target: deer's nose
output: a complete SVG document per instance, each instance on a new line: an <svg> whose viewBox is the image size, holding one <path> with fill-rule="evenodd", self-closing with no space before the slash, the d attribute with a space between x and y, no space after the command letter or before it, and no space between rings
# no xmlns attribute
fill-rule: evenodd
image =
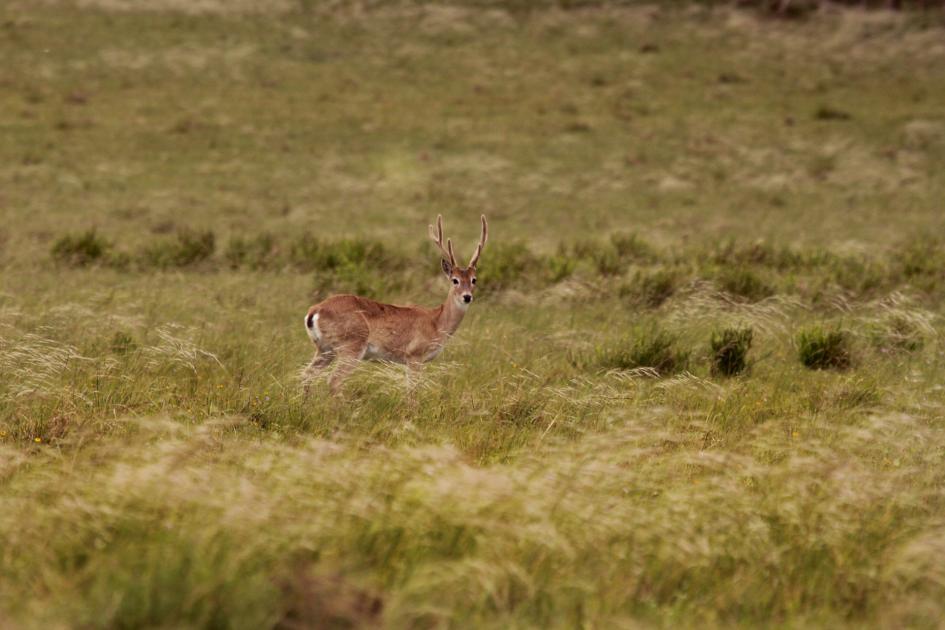
<svg viewBox="0 0 945 630"><path fill-rule="evenodd" d="M462 296L465 303L469 303L472 301L473 297L471 294L465 294Z"/></svg>

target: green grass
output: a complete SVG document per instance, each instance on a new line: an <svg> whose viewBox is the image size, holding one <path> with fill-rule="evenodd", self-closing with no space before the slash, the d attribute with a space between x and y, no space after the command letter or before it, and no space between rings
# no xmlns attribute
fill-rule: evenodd
<svg viewBox="0 0 945 630"><path fill-rule="evenodd" d="M264 5L206 2L195 12L172 0L137 5L101 0L82 8L21 2L0 6L0 537L0 626L13 628L224 627L938 627L943 616L945 332L945 213L945 61L941 25L928 15L825 11L800 22L762 19L752 12L662 5L550 9L537 3L440 5L383 3L363 11L314 2ZM463 261L477 240L479 213L489 216L491 237L480 262L476 301L456 336L410 390L401 366L361 366L336 400L320 381L305 400L298 377L313 352L301 324L306 307L333 292L354 291L397 303L435 304L448 290L425 227L440 213ZM847 358L813 366L802 358Z"/></svg>

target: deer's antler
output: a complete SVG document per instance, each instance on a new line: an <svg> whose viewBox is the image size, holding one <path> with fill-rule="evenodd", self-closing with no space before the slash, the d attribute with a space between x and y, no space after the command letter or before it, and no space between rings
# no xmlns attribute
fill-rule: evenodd
<svg viewBox="0 0 945 630"><path fill-rule="evenodd" d="M481 221L482 229L480 241L470 261L469 266L471 268L475 268L479 259L483 248L487 241L488 235L488 227L485 215L481 215Z"/></svg>
<svg viewBox="0 0 945 630"><path fill-rule="evenodd" d="M429 237L434 241L441 252L443 258L449 262L451 266L456 266L455 258L453 252L451 239L447 239L445 249L443 243L442 215L437 215L436 228L432 225L428 225Z"/></svg>

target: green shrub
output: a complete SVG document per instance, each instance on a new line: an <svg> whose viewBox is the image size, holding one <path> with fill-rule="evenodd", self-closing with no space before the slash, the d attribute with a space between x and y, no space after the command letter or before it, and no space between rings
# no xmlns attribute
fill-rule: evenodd
<svg viewBox="0 0 945 630"><path fill-rule="evenodd" d="M752 301L758 301L774 294L774 288L769 285L756 273L745 267L723 268L718 274L717 279L721 288L728 293Z"/></svg>
<svg viewBox="0 0 945 630"><path fill-rule="evenodd" d="M589 263L595 273L606 276L620 275L624 266L616 248L610 243L590 239L574 242L570 248L571 254L575 259Z"/></svg>
<svg viewBox="0 0 945 630"><path fill-rule="evenodd" d="M610 240L612 246L618 257L622 261L633 261L650 262L657 258L653 248L636 234L613 234Z"/></svg>
<svg viewBox="0 0 945 630"><path fill-rule="evenodd" d="M625 265L623 261L619 256L614 248L605 246L596 252L592 259L597 273L603 276L616 276L622 274L625 269Z"/></svg>
<svg viewBox="0 0 945 630"><path fill-rule="evenodd" d="M215 235L211 230L199 232L187 229L178 230L175 238L171 240L165 240L148 245L142 252L140 258L143 266L162 269L188 267L209 259L215 251Z"/></svg>
<svg viewBox="0 0 945 630"><path fill-rule="evenodd" d="M749 243L740 243L733 239L724 241L713 251L709 255L710 262L720 266L759 266L783 271L793 269L809 268L821 265L833 257L824 250L816 249L801 251L785 246L776 247L764 241L760 240Z"/></svg>
<svg viewBox="0 0 945 630"><path fill-rule="evenodd" d="M921 236L907 243L893 254L894 264L902 275L918 288L927 292L933 292L940 288L945 278L945 242L933 236Z"/></svg>
<svg viewBox="0 0 945 630"><path fill-rule="evenodd" d="M576 269L577 261L565 253L560 253L546 258L546 267L550 283L557 283L571 276Z"/></svg>
<svg viewBox="0 0 945 630"><path fill-rule="evenodd" d="M713 331L710 341L711 359L711 371L714 376L733 376L743 372L747 365L746 357L752 343L753 335L752 327L745 328L727 328L720 331Z"/></svg>
<svg viewBox="0 0 945 630"><path fill-rule="evenodd" d="M266 233L247 238L235 236L228 242L224 257L231 269L247 268L253 270L270 269L278 266L277 253L275 241L271 234Z"/></svg>
<svg viewBox="0 0 945 630"><path fill-rule="evenodd" d="M889 274L885 266L879 262L865 257L844 257L836 259L830 267L830 272L833 279L840 287L857 295L868 294L881 288L887 284Z"/></svg>
<svg viewBox="0 0 945 630"><path fill-rule="evenodd" d="M319 272L315 271L316 284L319 288L339 292L350 293L376 299L382 297L390 287L381 270L368 268L362 265L348 264L334 270Z"/></svg>
<svg viewBox="0 0 945 630"><path fill-rule="evenodd" d="M535 287L536 281L543 282L543 268L542 261L529 250L522 242L496 244L490 251L487 258L484 254L483 261L478 270L478 281L480 285L486 286L491 290L499 290L512 288L523 290Z"/></svg>
<svg viewBox="0 0 945 630"><path fill-rule="evenodd" d="M690 351L676 348L678 336L658 328L651 329L641 330L634 336L625 338L615 343L598 348L596 355L596 363L601 367L609 369L623 369L652 368L662 375L670 374L687 368Z"/></svg>
<svg viewBox="0 0 945 630"><path fill-rule="evenodd" d="M675 291L678 283L677 274L668 270L661 269L653 271L641 271L637 273L632 282L621 286L619 290L620 297L637 304L652 308L660 307Z"/></svg>
<svg viewBox="0 0 945 630"><path fill-rule="evenodd" d="M820 326L813 326L799 331L796 340L799 359L805 367L812 369L847 369L852 363L850 333L838 328L831 330L826 330Z"/></svg>
<svg viewBox="0 0 945 630"><path fill-rule="evenodd" d="M337 241L322 241L306 233L296 240L291 246L289 255L292 265L301 271L331 271L346 267L372 267L403 268L406 264L406 258L391 251L382 242L364 239L345 239Z"/></svg>
<svg viewBox="0 0 945 630"><path fill-rule="evenodd" d="M52 256L57 263L73 267L82 267L102 262L112 246L105 239L99 236L94 228L81 234L73 235L66 235L56 240L51 250Z"/></svg>
<svg viewBox="0 0 945 630"><path fill-rule="evenodd" d="M571 246L572 255L577 259L588 261L597 273L604 276L616 276L622 274L632 261L652 261L657 259L654 250L637 236L633 234L619 234L611 237L609 241L589 240L578 241Z"/></svg>

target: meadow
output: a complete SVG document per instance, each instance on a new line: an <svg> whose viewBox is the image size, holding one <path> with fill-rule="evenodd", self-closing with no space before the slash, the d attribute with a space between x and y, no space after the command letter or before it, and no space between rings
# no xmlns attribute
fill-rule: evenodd
<svg viewBox="0 0 945 630"><path fill-rule="evenodd" d="M0 463L0 628L333 628L942 627L945 611L945 26L938 11L900 13L826 8L802 19L783 20L732 7L681 4L367 3L133 0L8 1L0 5ZM480 212L491 221L475 301L455 338L409 390L402 366L364 364L335 399L321 382L304 398L299 375L314 352L301 323L308 305L334 292L356 292L389 302L435 305L448 291L425 228L440 212L463 260L476 244Z"/></svg>

